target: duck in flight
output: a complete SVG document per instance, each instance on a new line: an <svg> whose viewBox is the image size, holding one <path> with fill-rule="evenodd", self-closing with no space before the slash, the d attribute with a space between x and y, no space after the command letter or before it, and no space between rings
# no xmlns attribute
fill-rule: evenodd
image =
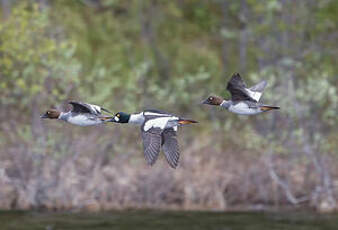
<svg viewBox="0 0 338 230"><path fill-rule="evenodd" d="M259 101L265 88L267 84L267 81L262 81L255 85L249 88L247 88L246 84L238 73L234 73L227 85L226 89L230 92L231 96L231 100L225 100L221 97L217 96L210 96L205 100L201 102L204 104L218 106L225 108L231 112L242 115L253 115L272 110L281 109L277 106L272 106L259 103Z"/></svg>
<svg viewBox="0 0 338 230"><path fill-rule="evenodd" d="M55 109L51 109L47 110L45 114L41 115L41 118L55 119L62 120L69 123L76 125L83 126L88 126L102 124L102 123L109 122L112 118L112 116L102 115L102 111L112 114L109 110L106 109L96 105L91 104L72 101L68 103L72 105L72 107L73 107L71 111L67 112L62 112Z"/></svg>
<svg viewBox="0 0 338 230"><path fill-rule="evenodd" d="M170 114L161 111L155 110L147 110L136 114L129 114L122 112L117 113L113 118L112 121L118 123L128 123L142 126L141 127L141 131L143 143L145 159L149 165L153 165L156 161L160 152L161 148L162 148L165 156L168 163L172 168L177 168L180 154L177 139L176 140L177 134L176 133L179 125L180 126L193 123L197 123L197 121L186 119Z"/></svg>

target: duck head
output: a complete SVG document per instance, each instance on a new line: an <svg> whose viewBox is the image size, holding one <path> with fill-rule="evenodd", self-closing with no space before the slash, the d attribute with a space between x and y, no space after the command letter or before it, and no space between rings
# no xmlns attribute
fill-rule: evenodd
<svg viewBox="0 0 338 230"><path fill-rule="evenodd" d="M129 114L122 112L118 112L118 114L117 112L111 120L112 122L121 123L128 123L130 118L130 114Z"/></svg>
<svg viewBox="0 0 338 230"><path fill-rule="evenodd" d="M61 112L55 109L50 109L48 110L47 110L45 114L41 115L40 118L45 118L54 119L58 119L61 113Z"/></svg>
<svg viewBox="0 0 338 230"><path fill-rule="evenodd" d="M224 100L224 99L218 96L212 96L214 95L208 97L208 98L201 102L203 104L214 105L218 106L221 105Z"/></svg>

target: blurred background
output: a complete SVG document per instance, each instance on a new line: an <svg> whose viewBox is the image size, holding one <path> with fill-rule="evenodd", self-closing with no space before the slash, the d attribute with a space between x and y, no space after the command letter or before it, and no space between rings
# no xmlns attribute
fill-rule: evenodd
<svg viewBox="0 0 338 230"><path fill-rule="evenodd" d="M37 1L1 0L0 51L0 209L86 210L91 211L147 208L185 210L258 210L269 208L280 209L287 207L313 209L326 212L337 210L338 186L338 45L338 0L266 0L173 0L169 1L151 0L41 0ZM130 113L142 111L147 108L155 108L197 120L199 124L180 129L178 137L181 151L180 165L176 170L170 169L162 155L153 167L146 165L138 126L111 124L94 127L79 127L52 120L41 120L39 116L47 109L53 107L66 111L70 109L68 100L76 100L100 105L114 112L122 111ZM281 110L248 117L235 115L225 110L199 104L207 95L214 94L230 98L225 86L234 72L239 72L249 86L264 79L269 82L262 99L264 103L281 106Z"/></svg>

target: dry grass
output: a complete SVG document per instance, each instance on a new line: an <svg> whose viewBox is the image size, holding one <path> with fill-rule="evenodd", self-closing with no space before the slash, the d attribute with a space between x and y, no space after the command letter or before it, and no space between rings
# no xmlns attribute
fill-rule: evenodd
<svg viewBox="0 0 338 230"><path fill-rule="evenodd" d="M216 146L209 133L200 133L198 138L189 139L189 133L180 137L182 157L178 169L174 170L169 167L162 155L153 167L147 166L144 159L137 132L130 134L130 130L126 131L118 127L114 129L114 133L110 139L103 139L99 137L108 130L101 129L88 133L78 133L79 129L68 132L66 136L50 146L44 145L37 151L35 147L36 143L28 143L23 141L18 145L9 145L1 150L0 177L0 209L20 209L77 210L97 211L104 210L132 208L150 208L196 210L229 210L239 207L254 208L277 207L289 204L282 189L271 179L265 162L266 154L252 153L235 146ZM275 156L273 160L278 175L288 182L295 196L299 197L310 193L318 179L312 172L311 164L302 162L290 163L290 158ZM131 144L124 140L127 134L131 135L133 139L138 140ZM311 205L311 198L304 204ZM61 153L49 153L58 149ZM126 148L128 152L119 152Z"/></svg>

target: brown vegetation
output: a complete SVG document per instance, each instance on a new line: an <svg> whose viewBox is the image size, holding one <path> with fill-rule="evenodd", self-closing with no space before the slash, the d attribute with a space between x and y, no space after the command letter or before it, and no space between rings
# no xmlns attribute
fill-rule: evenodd
<svg viewBox="0 0 338 230"><path fill-rule="evenodd" d="M42 147L45 151L40 154L35 154L35 146L37 142L21 144L1 150L0 199L0 209L34 209L63 210L82 210L93 211L130 208L157 208L190 210L195 209L226 210L238 208L261 209L275 207L281 207L292 204L317 207L326 205L325 197L320 196L320 191L316 191L315 187L320 179L314 171L314 167L311 163L301 162L297 158L293 159L286 156L271 156L265 153L249 152L238 147L214 144L216 138L210 138L210 133L198 134L181 129L180 141L182 152L180 164L177 170L170 169L162 155L153 167L148 166L144 160L139 138L134 129L139 130L135 127L126 128L132 137L128 140L119 139L123 127L101 127L93 128L86 134L78 135L84 131L87 132L87 128L79 128L64 124L50 124L46 125L55 131L68 133L64 138L64 143L57 143L61 149L66 144L64 152L57 156L50 152L47 146ZM104 145L97 142L97 138L103 135L112 139ZM336 162L331 158L327 166L332 174ZM218 132L215 136L221 136L219 142L222 138L222 132ZM129 150L123 153L119 152L120 148ZM195 135L191 139L183 136ZM272 161L273 165L268 162Z"/></svg>

